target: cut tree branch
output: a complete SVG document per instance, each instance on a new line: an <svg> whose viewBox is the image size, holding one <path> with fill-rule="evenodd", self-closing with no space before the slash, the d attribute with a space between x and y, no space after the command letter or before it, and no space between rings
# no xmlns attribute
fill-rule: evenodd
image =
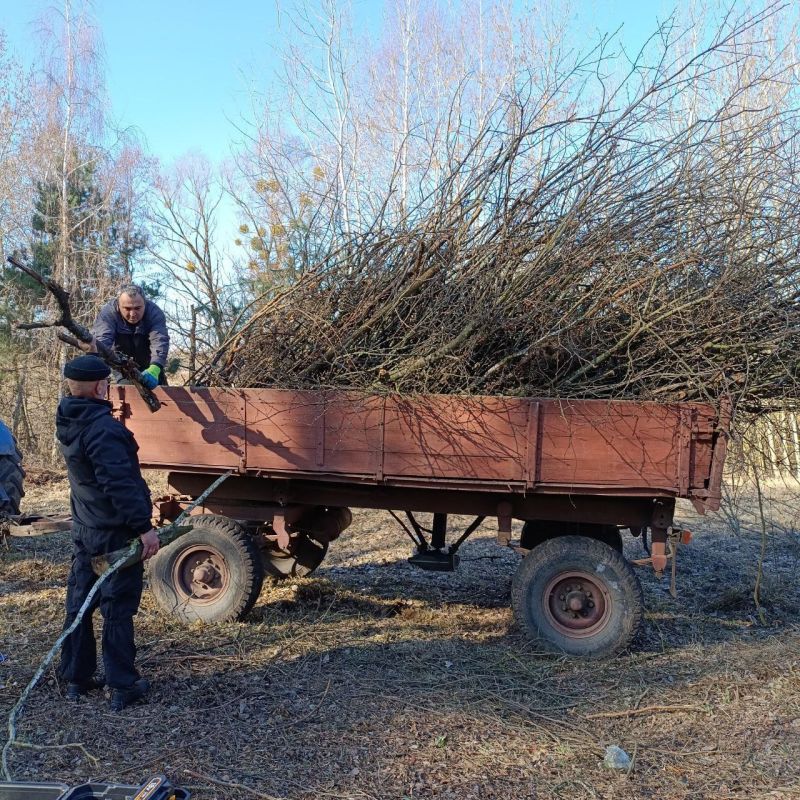
<svg viewBox="0 0 800 800"><path fill-rule="evenodd" d="M20 323L15 326L22 331L50 327L64 327L69 333L58 332L57 335L60 340L85 352L94 352L111 368L133 383L152 413L160 409L160 401L142 382L142 375L134 359L111 348L96 340L88 329L74 320L69 303L69 293L62 286L52 279L44 277L34 269L24 265L12 257L8 257L8 262L31 278L53 295L61 312L57 319L47 322Z"/></svg>

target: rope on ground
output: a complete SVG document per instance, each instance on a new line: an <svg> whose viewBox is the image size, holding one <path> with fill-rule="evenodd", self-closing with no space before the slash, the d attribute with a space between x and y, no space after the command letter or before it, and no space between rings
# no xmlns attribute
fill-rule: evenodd
<svg viewBox="0 0 800 800"><path fill-rule="evenodd" d="M117 570L141 553L141 543L138 538L133 540L128 548L122 551L119 557L99 576L71 625L63 631L46 655L18 700L11 710L8 717L8 738L2 750L1 762L3 778L7 781L13 780L8 765L8 754L11 748L16 742L16 725L27 699L67 637L76 629L103 583ZM191 511L205 500L231 473L230 470L219 477L169 525L159 529L159 539L162 544L171 542L176 536L169 537L180 527L182 521Z"/></svg>

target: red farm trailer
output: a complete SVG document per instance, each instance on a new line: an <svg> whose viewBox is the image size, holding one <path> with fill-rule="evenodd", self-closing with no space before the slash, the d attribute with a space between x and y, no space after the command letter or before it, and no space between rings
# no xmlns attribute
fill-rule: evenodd
<svg viewBox="0 0 800 800"><path fill-rule="evenodd" d="M728 419L710 405L492 397L367 395L353 392L171 387L156 389L162 408L151 414L133 387L113 386L110 392L115 414L135 435L142 467L168 471L169 494L154 503L159 524L172 520L220 474L233 473L195 512L195 529L164 549L151 563L151 586L161 606L188 620L219 621L243 617L258 599L264 574L306 576L322 562L329 544L351 523L350 507L404 511L417 549L409 560L424 569L453 570L458 564L458 548L486 517L497 519L497 543L515 548L522 556L512 584L512 605L518 623L532 635L570 654L603 655L628 647L642 621L642 591L631 564L622 555L622 531L649 536L653 569L663 572L681 533L672 526L676 498L688 498L700 512L718 509ZM474 517L464 531L448 531L449 514ZM422 528L414 514L432 513L431 528ZM518 539L511 538L514 519L524 522Z"/></svg>

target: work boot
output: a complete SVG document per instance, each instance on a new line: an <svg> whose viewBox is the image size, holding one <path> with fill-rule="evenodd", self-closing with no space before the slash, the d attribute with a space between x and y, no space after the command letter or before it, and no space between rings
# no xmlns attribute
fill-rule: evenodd
<svg viewBox="0 0 800 800"><path fill-rule="evenodd" d="M126 707L143 698L147 693L150 687L149 682L144 678L140 678L133 684L126 688L116 688L112 690L110 704L111 711L117 712L121 711Z"/></svg>
<svg viewBox="0 0 800 800"><path fill-rule="evenodd" d="M103 676L99 676L90 678L84 681L70 681L65 684L64 693L65 698L71 701L78 701L80 697L92 691L103 688L105 684L105 680Z"/></svg>

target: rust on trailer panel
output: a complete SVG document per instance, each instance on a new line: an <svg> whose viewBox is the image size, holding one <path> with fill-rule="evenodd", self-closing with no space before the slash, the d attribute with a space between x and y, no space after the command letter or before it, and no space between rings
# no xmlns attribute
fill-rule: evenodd
<svg viewBox="0 0 800 800"><path fill-rule="evenodd" d="M138 441L140 461L144 467L191 471L236 470L243 474L387 485L515 492L649 493L688 497L709 505L719 493L719 470L724 451L714 409L709 405L446 396L370 396L353 392L163 387L156 390L163 405L157 414L151 414L135 393L113 386L110 395L117 411Z"/></svg>

